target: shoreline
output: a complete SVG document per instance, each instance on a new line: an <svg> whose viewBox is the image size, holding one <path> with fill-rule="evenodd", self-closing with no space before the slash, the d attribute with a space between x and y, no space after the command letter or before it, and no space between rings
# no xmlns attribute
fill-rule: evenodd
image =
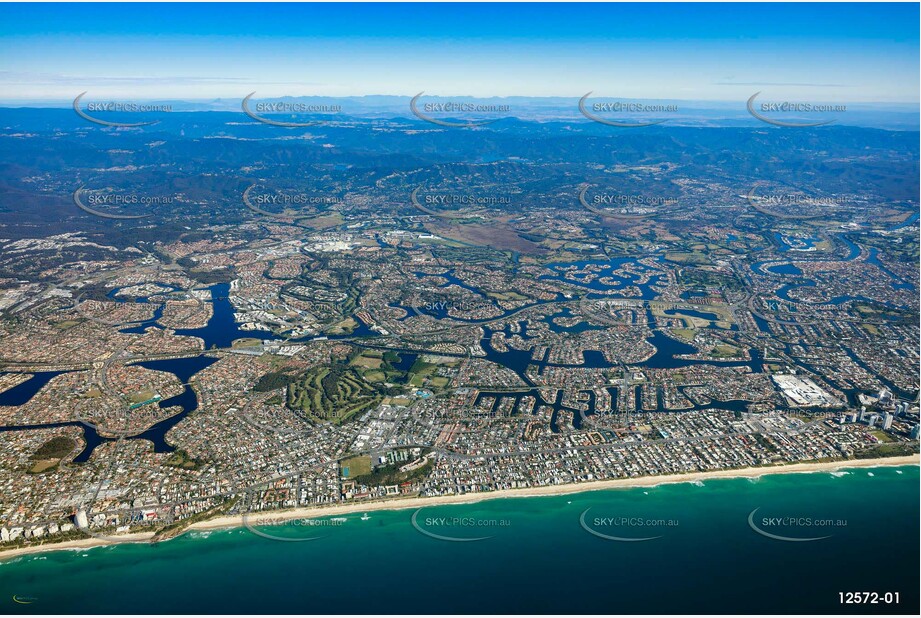
<svg viewBox="0 0 921 618"><path fill-rule="evenodd" d="M871 459L804 463L677 474L601 480L561 485L501 490L480 493L440 496L399 498L366 502L310 507L255 513L249 516L255 526L265 522L278 523L298 519L310 519L366 512L404 510L449 505L463 505L498 499L559 496L596 491L658 486L668 484L691 483L717 479L750 478L779 474L830 472L844 469L913 466L921 465L918 455ZM90 538L0 550L0 563L22 556L57 551L75 551L131 543L146 543L154 536L154 532L137 532L104 539ZM178 538L189 532L231 529L245 527L243 515L235 516L220 516L190 525L174 538Z"/></svg>

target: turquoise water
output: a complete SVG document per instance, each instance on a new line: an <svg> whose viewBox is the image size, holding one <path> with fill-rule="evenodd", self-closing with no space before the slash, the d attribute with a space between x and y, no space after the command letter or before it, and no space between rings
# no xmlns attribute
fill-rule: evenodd
<svg viewBox="0 0 921 618"><path fill-rule="evenodd" d="M794 474L581 493L569 496L491 500L476 504L424 508L415 519L422 531L454 538L489 538L458 542L438 540L412 527L412 511L372 512L364 522L357 513L338 525L311 526L292 524L257 529L284 539L318 537L315 541L287 542L260 537L245 529L190 534L159 545L124 545L23 557L0 565L0 600L6 613L552 613L791 613L918 613L919 468L852 469L845 473ZM840 606L840 591L900 592L900 605ZM761 530L789 538L828 537L815 541L778 541L754 532L747 519L755 508L754 522ZM654 538L648 541L612 541L592 534L580 525L580 516L588 509L584 519L588 529L617 538ZM812 518L813 525L773 525L780 518ZM472 518L449 525L437 518ZM12 596L33 601L28 605L14 603ZM611 526L609 518L634 518Z"/></svg>

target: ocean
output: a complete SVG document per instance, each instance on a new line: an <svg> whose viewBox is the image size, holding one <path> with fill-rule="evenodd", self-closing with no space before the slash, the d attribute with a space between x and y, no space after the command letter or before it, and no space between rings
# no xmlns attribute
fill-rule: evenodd
<svg viewBox="0 0 921 618"><path fill-rule="evenodd" d="M297 521L281 525L192 533L161 544L129 544L20 557L0 564L0 599L5 613L373 613L886 613L917 614L919 610L919 467L905 466L731 479L590 492L563 496L488 500L478 503L347 515L344 520ZM840 592L878 593L877 604L842 604Z"/></svg>

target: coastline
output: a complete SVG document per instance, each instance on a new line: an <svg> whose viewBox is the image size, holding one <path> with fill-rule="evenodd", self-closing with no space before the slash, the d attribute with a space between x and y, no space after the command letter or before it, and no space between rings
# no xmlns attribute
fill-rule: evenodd
<svg viewBox="0 0 921 618"><path fill-rule="evenodd" d="M776 474L831 472L843 469L913 466L921 465L918 455L872 459L788 464L784 465L629 478L612 479L562 485L502 490L470 494L424 497L414 497L273 511L252 514L249 519L254 526L269 521L276 523L298 519L310 519L366 512L417 509L425 507L476 503L489 500L549 496L558 496L604 490L650 487L667 484L690 483L717 479L754 478ZM0 550L0 563L25 555L67 550L76 551L125 543L148 543L155 534L151 532L138 532L102 539L97 537ZM238 528L246 526L242 516L219 516L212 519L193 523L175 538L191 531L209 531Z"/></svg>

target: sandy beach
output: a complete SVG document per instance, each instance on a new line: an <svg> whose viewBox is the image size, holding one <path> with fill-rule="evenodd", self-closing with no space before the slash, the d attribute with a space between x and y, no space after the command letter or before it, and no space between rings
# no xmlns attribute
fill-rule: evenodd
<svg viewBox="0 0 921 618"><path fill-rule="evenodd" d="M75 551L126 543L147 543L155 534L151 532L144 532L140 533L131 533L119 535L108 540L98 537L46 543L42 545L35 545L4 550L0 550L0 561L6 561L23 555L43 553L54 551Z"/></svg>
<svg viewBox="0 0 921 618"><path fill-rule="evenodd" d="M776 466L606 480L563 485L516 489L470 494L429 497L415 497L283 510L249 515L245 523L242 516L222 516L192 524L185 531L202 531L234 528L265 523L275 524L297 519L317 518L385 510L400 510L456 504L469 504L487 500L561 495L623 488L648 487L666 484L698 482L716 479L753 478L774 474L829 472L845 469L914 465L920 464L918 455L886 458L815 463L800 463ZM120 543L149 542L154 533L144 532L107 538L89 538L0 551L0 562L24 555L62 550L80 550Z"/></svg>

